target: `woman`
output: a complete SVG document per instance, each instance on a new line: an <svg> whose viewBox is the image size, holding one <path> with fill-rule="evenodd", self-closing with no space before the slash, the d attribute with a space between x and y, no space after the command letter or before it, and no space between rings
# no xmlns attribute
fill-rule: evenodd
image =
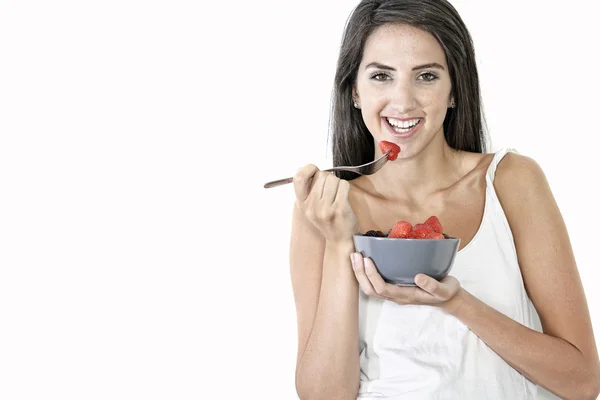
<svg viewBox="0 0 600 400"><path fill-rule="evenodd" d="M334 165L359 165L382 155L378 143L384 140L400 145L400 156L374 175L359 177L321 172L312 164L300 169L293 180L296 194L290 254L291 272L298 322L297 391L301 399L535 399L543 388L565 399L595 399L600 391L598 356L587 306L565 225L542 170L533 160L509 150L486 154L477 70L470 35L454 8L445 0L363 1L357 6L347 24L338 60L333 105L333 143ZM352 235L369 230L389 231L397 220L420 221L436 214L448 235L461 238L461 246L450 275L440 282L422 274L415 277L416 287L401 287L385 283L370 260L355 252Z"/></svg>

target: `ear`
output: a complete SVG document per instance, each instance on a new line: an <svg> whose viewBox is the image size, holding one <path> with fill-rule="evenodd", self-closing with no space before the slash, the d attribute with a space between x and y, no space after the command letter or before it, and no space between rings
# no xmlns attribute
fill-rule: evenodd
<svg viewBox="0 0 600 400"><path fill-rule="evenodd" d="M357 91L356 85L354 85L352 89L352 92L353 104L355 108L360 109L360 99L359 95Z"/></svg>
<svg viewBox="0 0 600 400"><path fill-rule="evenodd" d="M449 108L455 108L456 104L454 98L455 97L451 95L449 101L448 105L446 106Z"/></svg>

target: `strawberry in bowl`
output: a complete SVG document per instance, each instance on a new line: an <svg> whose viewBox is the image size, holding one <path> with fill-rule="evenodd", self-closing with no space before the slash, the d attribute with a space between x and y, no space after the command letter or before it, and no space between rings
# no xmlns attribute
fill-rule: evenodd
<svg viewBox="0 0 600 400"><path fill-rule="evenodd" d="M386 235L382 231L371 230L363 234L354 234L354 242L356 251L361 252L364 256L372 259L379 273L386 282L399 285L414 286L414 279L417 274L422 273L440 281L447 276L451 269L458 251L460 239L451 237L443 233L442 225L436 216L431 216L426 221L414 225L407 221L398 221Z"/></svg>

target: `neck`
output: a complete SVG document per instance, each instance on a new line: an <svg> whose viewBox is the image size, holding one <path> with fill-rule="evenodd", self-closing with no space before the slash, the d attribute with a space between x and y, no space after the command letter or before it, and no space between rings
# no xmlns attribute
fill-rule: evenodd
<svg viewBox="0 0 600 400"><path fill-rule="evenodd" d="M395 162L389 162L376 174L367 177L368 185L382 197L391 200L398 198L424 199L435 193L448 188L461 178L461 159L459 152L449 147L442 135L441 140L435 140L430 143L419 153L405 158L399 157Z"/></svg>

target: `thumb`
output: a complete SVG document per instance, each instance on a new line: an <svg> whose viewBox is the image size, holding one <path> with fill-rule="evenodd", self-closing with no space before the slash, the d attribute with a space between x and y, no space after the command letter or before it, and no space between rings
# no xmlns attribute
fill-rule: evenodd
<svg viewBox="0 0 600 400"><path fill-rule="evenodd" d="M435 294L438 289L439 283L434 279L424 274L417 274L414 279L415 284L420 288L425 291L436 297Z"/></svg>
<svg viewBox="0 0 600 400"><path fill-rule="evenodd" d="M418 287L427 292L436 298L443 301L449 300L456 293L460 286L459 282L453 277L449 276L445 278L440 282L433 278L423 274L418 274L415 278L415 283Z"/></svg>

